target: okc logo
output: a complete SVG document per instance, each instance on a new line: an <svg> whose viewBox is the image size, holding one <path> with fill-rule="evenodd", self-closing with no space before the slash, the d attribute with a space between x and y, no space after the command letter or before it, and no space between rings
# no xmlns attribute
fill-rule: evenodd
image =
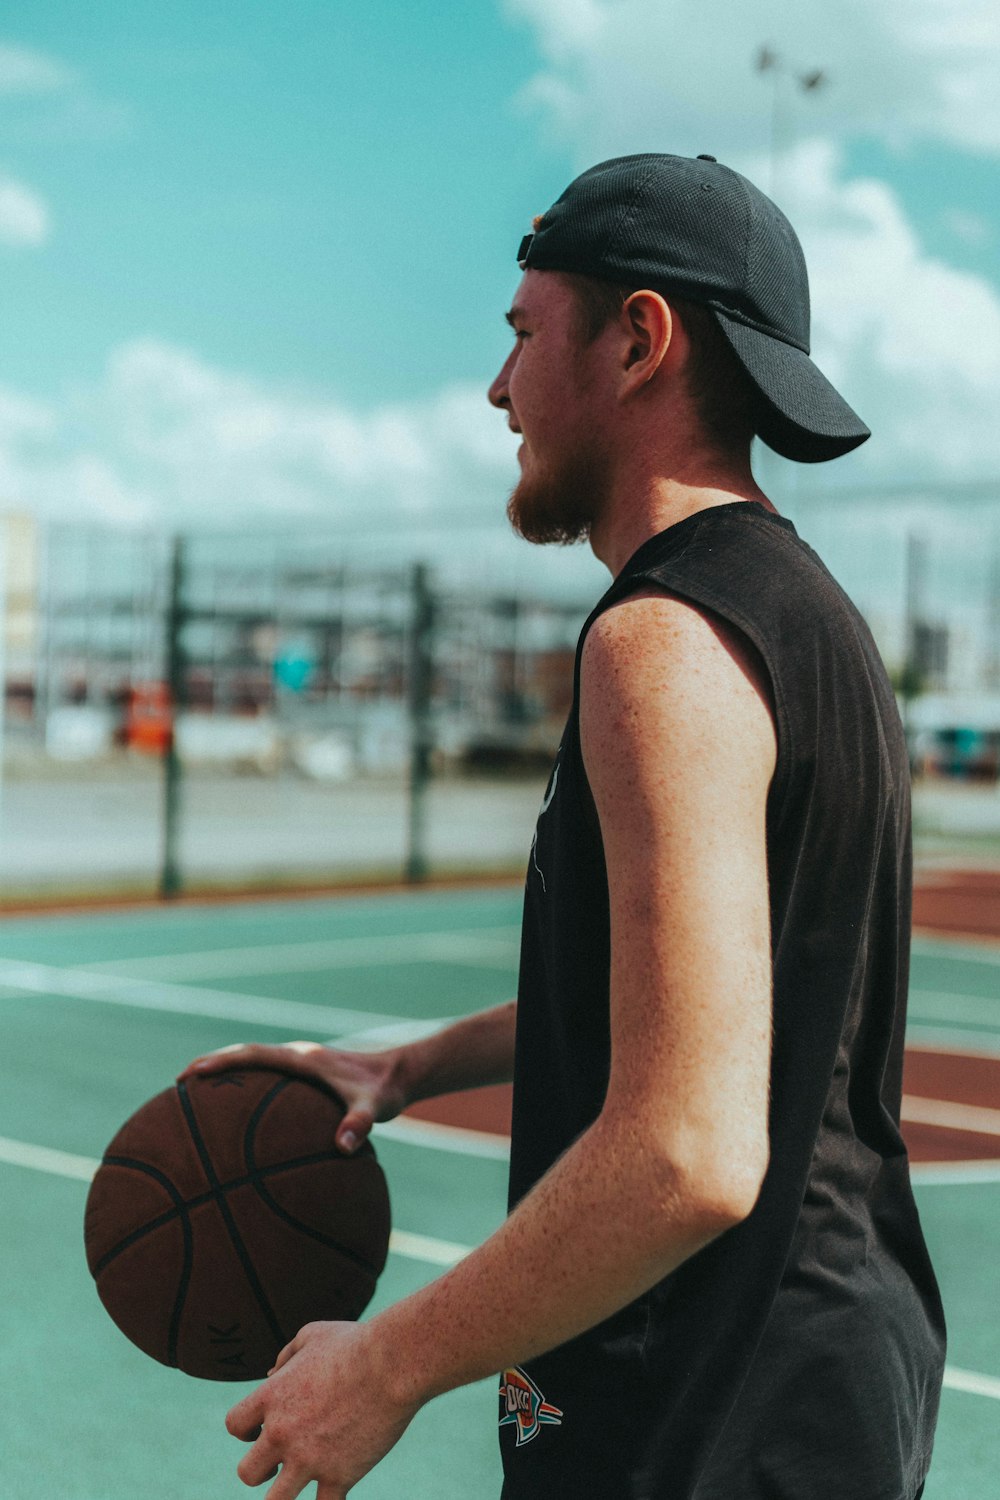
<svg viewBox="0 0 1000 1500"><path fill-rule="evenodd" d="M516 1446L520 1447L536 1436L543 1425L561 1425L562 1411L544 1400L542 1394L528 1376L519 1368L504 1370L500 1378L500 1426L516 1425Z"/></svg>

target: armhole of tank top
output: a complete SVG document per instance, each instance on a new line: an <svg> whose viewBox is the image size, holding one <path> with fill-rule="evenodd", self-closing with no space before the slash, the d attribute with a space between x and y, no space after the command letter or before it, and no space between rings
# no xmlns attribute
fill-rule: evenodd
<svg viewBox="0 0 1000 1500"><path fill-rule="evenodd" d="M590 628L602 613L644 587L653 588L709 610L743 635L759 657L770 683L777 721L777 753L775 769L767 801L777 803L786 790L793 761L791 722L781 683L762 638L753 623L726 601L700 583L696 590L684 581L676 585L650 571L643 570L615 582L585 622L578 644L574 673L574 689L572 713L573 728L580 750L580 760L594 817L597 817L583 759L580 731L580 685L583 647ZM677 561L676 557L670 559L670 565Z"/></svg>
<svg viewBox="0 0 1000 1500"><path fill-rule="evenodd" d="M585 642L591 628L602 613L633 591L637 579L641 583L655 583L644 571L629 576L627 564L624 572L615 578L584 622L577 643L575 658L571 716L579 742L579 714L582 658ZM674 564L687 552L696 535L696 528L680 550L674 553L670 560Z"/></svg>

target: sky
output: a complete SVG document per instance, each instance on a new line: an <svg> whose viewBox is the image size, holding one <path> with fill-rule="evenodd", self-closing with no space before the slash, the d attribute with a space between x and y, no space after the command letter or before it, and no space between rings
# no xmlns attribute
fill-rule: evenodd
<svg viewBox="0 0 1000 1500"><path fill-rule="evenodd" d="M521 236L578 171L607 156L636 151L710 152L770 190L799 230L811 271L814 357L873 429L873 439L848 459L805 469L763 454L759 471L778 502L873 494L892 504L1000 502L1000 20L993 0L533 0L212 0L50 1L8 13L0 45L0 508L119 524L168 526L325 525L373 534L422 525L444 544L469 524L499 528L515 469L513 440L484 393L509 344L503 316L518 278L514 255ZM763 75L754 62L765 44L779 65ZM799 80L818 68L826 82L807 92Z"/></svg>

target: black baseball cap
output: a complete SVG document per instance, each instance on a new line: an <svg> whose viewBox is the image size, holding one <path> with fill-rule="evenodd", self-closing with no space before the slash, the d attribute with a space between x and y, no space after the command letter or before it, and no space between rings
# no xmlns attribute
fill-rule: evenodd
<svg viewBox="0 0 1000 1500"><path fill-rule="evenodd" d="M708 307L759 394L755 424L759 437L782 456L802 462L820 462L846 454L870 437L870 431L810 359L810 303L805 259L794 230L776 205L743 176L707 155L695 158L649 153L607 160L577 177L522 241L517 258L523 269L573 272L673 295Z"/></svg>

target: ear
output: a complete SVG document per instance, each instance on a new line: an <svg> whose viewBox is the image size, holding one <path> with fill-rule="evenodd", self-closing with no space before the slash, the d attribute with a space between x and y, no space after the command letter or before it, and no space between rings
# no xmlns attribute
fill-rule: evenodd
<svg viewBox="0 0 1000 1500"><path fill-rule="evenodd" d="M649 290L640 290L633 293L622 306L621 325L625 341L621 371L621 395L626 396L640 390L665 366L672 367L683 357L686 340L683 328L667 302L660 294Z"/></svg>

